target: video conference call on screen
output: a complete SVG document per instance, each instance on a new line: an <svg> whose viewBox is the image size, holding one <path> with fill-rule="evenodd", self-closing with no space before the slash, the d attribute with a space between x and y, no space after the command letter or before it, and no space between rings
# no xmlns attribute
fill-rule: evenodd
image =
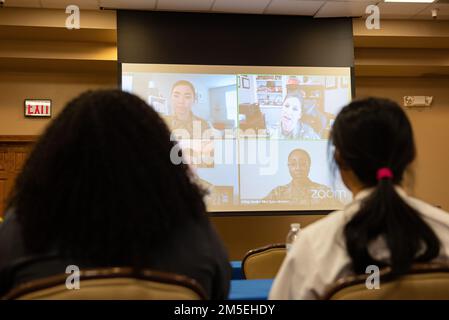
<svg viewBox="0 0 449 320"><path fill-rule="evenodd" d="M136 94L146 101L163 117L182 151L182 158L175 148L170 156L175 163L183 162L190 164L199 184L209 192L206 198L208 210L212 212L247 211L286 211L331 210L340 209L351 200L351 194L344 186L338 173L330 170L328 139L331 126L337 114L351 99L351 85L350 68L306 67L273 67L135 64L122 63L122 90Z"/></svg>

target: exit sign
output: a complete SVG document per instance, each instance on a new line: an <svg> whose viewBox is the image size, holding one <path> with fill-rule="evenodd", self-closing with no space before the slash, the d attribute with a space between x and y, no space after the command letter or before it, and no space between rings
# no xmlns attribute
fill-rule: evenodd
<svg viewBox="0 0 449 320"><path fill-rule="evenodd" d="M51 100L26 99L24 103L24 109L25 107L24 113L26 117L51 117Z"/></svg>

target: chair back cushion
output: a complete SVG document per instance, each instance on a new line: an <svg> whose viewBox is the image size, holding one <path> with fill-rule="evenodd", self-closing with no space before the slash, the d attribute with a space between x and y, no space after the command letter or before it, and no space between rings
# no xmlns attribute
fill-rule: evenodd
<svg viewBox="0 0 449 320"><path fill-rule="evenodd" d="M37 299L42 300L199 300L200 296L192 290L183 286L129 278L115 278L109 279L86 280L82 281L79 290L74 289L68 290L64 284L58 285L28 293L17 298L20 300L33 300Z"/></svg>
<svg viewBox="0 0 449 320"><path fill-rule="evenodd" d="M242 262L242 269L245 279L271 279L275 277L286 255L286 249L285 244L276 244L270 245L261 248L250 250L245 256Z"/></svg>
<svg viewBox="0 0 449 320"><path fill-rule="evenodd" d="M413 267L409 274L405 275L393 280L388 280L388 270L382 272L379 284L380 289L368 289L365 283L368 275L345 278L339 281L335 287L328 294L326 299L337 300L425 300L429 299L436 300L449 300L449 266L438 264L420 264Z"/></svg>
<svg viewBox="0 0 449 320"><path fill-rule="evenodd" d="M14 289L3 298L8 299L29 300L33 299L62 300L200 300L206 298L203 288L193 279L185 276L176 274L149 270L148 269L136 271L131 268L110 268L106 269L94 269L84 270L80 272L80 276L79 289L68 289L66 285L66 280L69 275L58 275L32 281L21 285Z"/></svg>

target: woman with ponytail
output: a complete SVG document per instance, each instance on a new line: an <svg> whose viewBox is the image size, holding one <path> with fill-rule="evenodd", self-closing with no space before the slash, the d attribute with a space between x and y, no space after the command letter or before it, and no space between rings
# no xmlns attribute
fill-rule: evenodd
<svg viewBox="0 0 449 320"><path fill-rule="evenodd" d="M287 256L274 282L270 295L270 299L316 299L322 297L327 288L340 278L352 274L365 274L368 266L375 265L380 268L390 266L393 278L405 274L415 262L444 262L449 260L449 214L431 205L407 195L401 186L406 171L415 158L415 147L411 125L404 112L395 102L385 99L369 98L363 100L355 101L344 107L335 120L330 137L330 142L334 148L333 158L341 174L342 180L353 194L354 201L348 205L341 211L336 211L305 229L297 240Z"/></svg>

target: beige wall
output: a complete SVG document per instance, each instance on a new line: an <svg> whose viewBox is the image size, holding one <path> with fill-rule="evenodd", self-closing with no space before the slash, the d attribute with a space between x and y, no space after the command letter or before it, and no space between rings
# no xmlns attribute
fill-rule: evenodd
<svg viewBox="0 0 449 320"><path fill-rule="evenodd" d="M117 75L116 15L114 11L82 11L81 30L69 30L65 28L66 13L63 9L47 9L5 8L0 11L0 135L39 135L50 119L24 118L24 99L52 99L53 118L69 100L86 90L91 89L116 87Z"/></svg>
<svg viewBox="0 0 449 320"><path fill-rule="evenodd" d="M358 78L356 84L357 88L356 93L357 97L372 96L388 97L400 103L404 95L426 95L435 96L431 108L422 111L412 110L406 110L412 123L417 147L417 158L413 167L414 177L414 186L412 186L414 195L442 208L449 212L449 78L434 79L430 78L393 78L372 77L368 78Z"/></svg>
<svg viewBox="0 0 449 320"><path fill-rule="evenodd" d="M240 260L244 257L245 253L252 249L275 243L285 243L287 234L289 232L291 223L300 223L302 228L325 216L319 215L294 215L286 216L273 214L272 216L257 216L235 217L212 217L211 219L223 240L228 250L229 256L231 260Z"/></svg>
<svg viewBox="0 0 449 320"><path fill-rule="evenodd" d="M24 118L24 99L30 98L35 99L52 99L53 119L63 107L65 103L82 92L89 89L108 88L116 86L116 80L115 76L104 76L92 74L69 74L47 73L0 73L0 90L1 94L0 109L0 135L39 135L50 119L28 118Z"/></svg>
<svg viewBox="0 0 449 320"><path fill-rule="evenodd" d="M24 118L24 99L52 99L53 119L63 107L66 102L75 97L82 92L89 89L106 88L117 86L115 77L89 74L68 74L46 73L0 73L0 90L2 97L0 103L0 135L38 135L51 119Z"/></svg>

